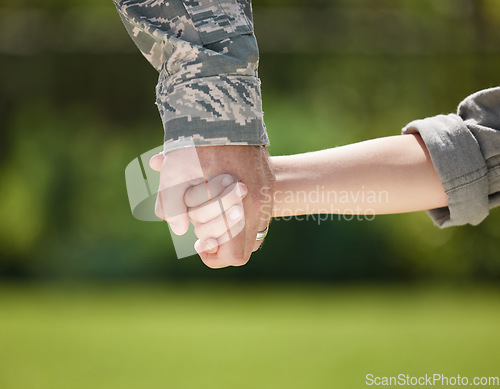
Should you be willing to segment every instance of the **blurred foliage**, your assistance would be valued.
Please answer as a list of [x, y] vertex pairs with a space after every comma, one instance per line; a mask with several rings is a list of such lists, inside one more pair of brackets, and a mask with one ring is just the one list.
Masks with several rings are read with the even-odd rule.
[[[500, 215], [497, 210], [479, 226], [438, 230], [424, 213], [378, 217], [373, 221], [346, 221], [334, 216], [329, 222], [303, 221], [274, 221], [264, 247], [244, 268], [210, 272], [198, 259], [176, 260], [166, 225], [136, 221], [131, 217], [124, 182], [124, 169], [128, 162], [143, 152], [162, 144], [163, 133], [153, 98], [157, 74], [135, 49], [110, 1], [42, 1], [1, 0], [0, 5], [0, 164], [0, 274], [6, 277], [78, 278], [82, 277], [131, 278], [315, 279], [329, 280], [453, 278], [499, 279], [500, 275]], [[401, 127], [413, 119], [454, 111], [460, 100], [475, 91], [498, 84], [500, 61], [500, 0], [377, 1], [349, 0], [300, 2], [295, 0], [260, 0], [254, 2], [256, 30], [262, 51], [260, 73], [262, 79], [265, 116], [272, 144], [270, 150], [273, 155], [308, 151], [399, 133]], [[25, 17], [30, 29], [19, 23]]]

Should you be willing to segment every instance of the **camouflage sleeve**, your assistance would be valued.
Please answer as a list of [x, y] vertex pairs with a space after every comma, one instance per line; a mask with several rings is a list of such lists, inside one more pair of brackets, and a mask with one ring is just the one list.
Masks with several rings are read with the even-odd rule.
[[165, 128], [164, 152], [192, 145], [200, 146], [211, 145], [265, 145], [269, 143], [264, 123], [258, 74], [258, 48], [254, 33], [250, 0], [113, 0], [128, 32], [142, 53], [159, 72], [159, 79], [156, 90], [157, 104]]

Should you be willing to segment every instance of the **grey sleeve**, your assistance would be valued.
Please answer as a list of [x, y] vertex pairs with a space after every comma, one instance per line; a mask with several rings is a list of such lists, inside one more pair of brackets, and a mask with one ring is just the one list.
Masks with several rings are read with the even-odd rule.
[[188, 146], [225, 145], [269, 145], [263, 118], [258, 64], [259, 54], [254, 32], [250, 0], [113, 0], [127, 30], [141, 52], [160, 73], [156, 91], [156, 101], [164, 127], [164, 152]]
[[500, 205], [500, 86], [474, 93], [461, 102], [458, 108], [457, 114], [441, 115], [411, 122], [402, 130], [403, 134], [419, 133], [428, 148], [432, 162], [441, 180], [449, 201], [449, 206], [427, 211], [438, 227], [446, 227], [467, 224], [477, 225], [486, 218], [491, 208]]

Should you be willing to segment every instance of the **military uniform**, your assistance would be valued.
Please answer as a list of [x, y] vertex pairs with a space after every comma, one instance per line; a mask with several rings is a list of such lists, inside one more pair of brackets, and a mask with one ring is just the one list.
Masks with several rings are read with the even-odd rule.
[[159, 79], [156, 90], [157, 103], [164, 127], [164, 152], [184, 147], [214, 145], [265, 145], [269, 143], [263, 119], [262, 104], [258, 71], [258, 48], [254, 33], [250, 0], [113, 0], [128, 32], [142, 53], [159, 72]]

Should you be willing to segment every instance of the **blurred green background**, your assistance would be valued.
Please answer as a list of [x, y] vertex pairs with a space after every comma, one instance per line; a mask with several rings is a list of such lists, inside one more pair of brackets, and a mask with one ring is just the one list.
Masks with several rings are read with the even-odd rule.
[[[131, 217], [124, 181], [124, 167], [136, 156], [161, 144], [164, 132], [153, 100], [157, 74], [137, 50], [123, 27], [111, 1], [41, 0], [0, 0], [0, 388], [241, 388], [358, 388], [364, 386], [364, 375], [426, 374], [498, 375], [499, 349], [500, 212], [494, 211], [481, 225], [438, 230], [425, 213], [381, 216], [369, 221], [275, 221], [264, 246], [245, 267], [212, 271], [194, 257], [177, 260], [166, 224], [139, 222]], [[477, 90], [498, 85], [500, 62], [500, 0], [254, 0], [255, 29], [261, 51], [260, 76], [262, 80], [265, 117], [271, 141], [270, 153], [276, 155], [309, 151], [397, 133], [410, 120], [455, 111], [459, 101]]]

